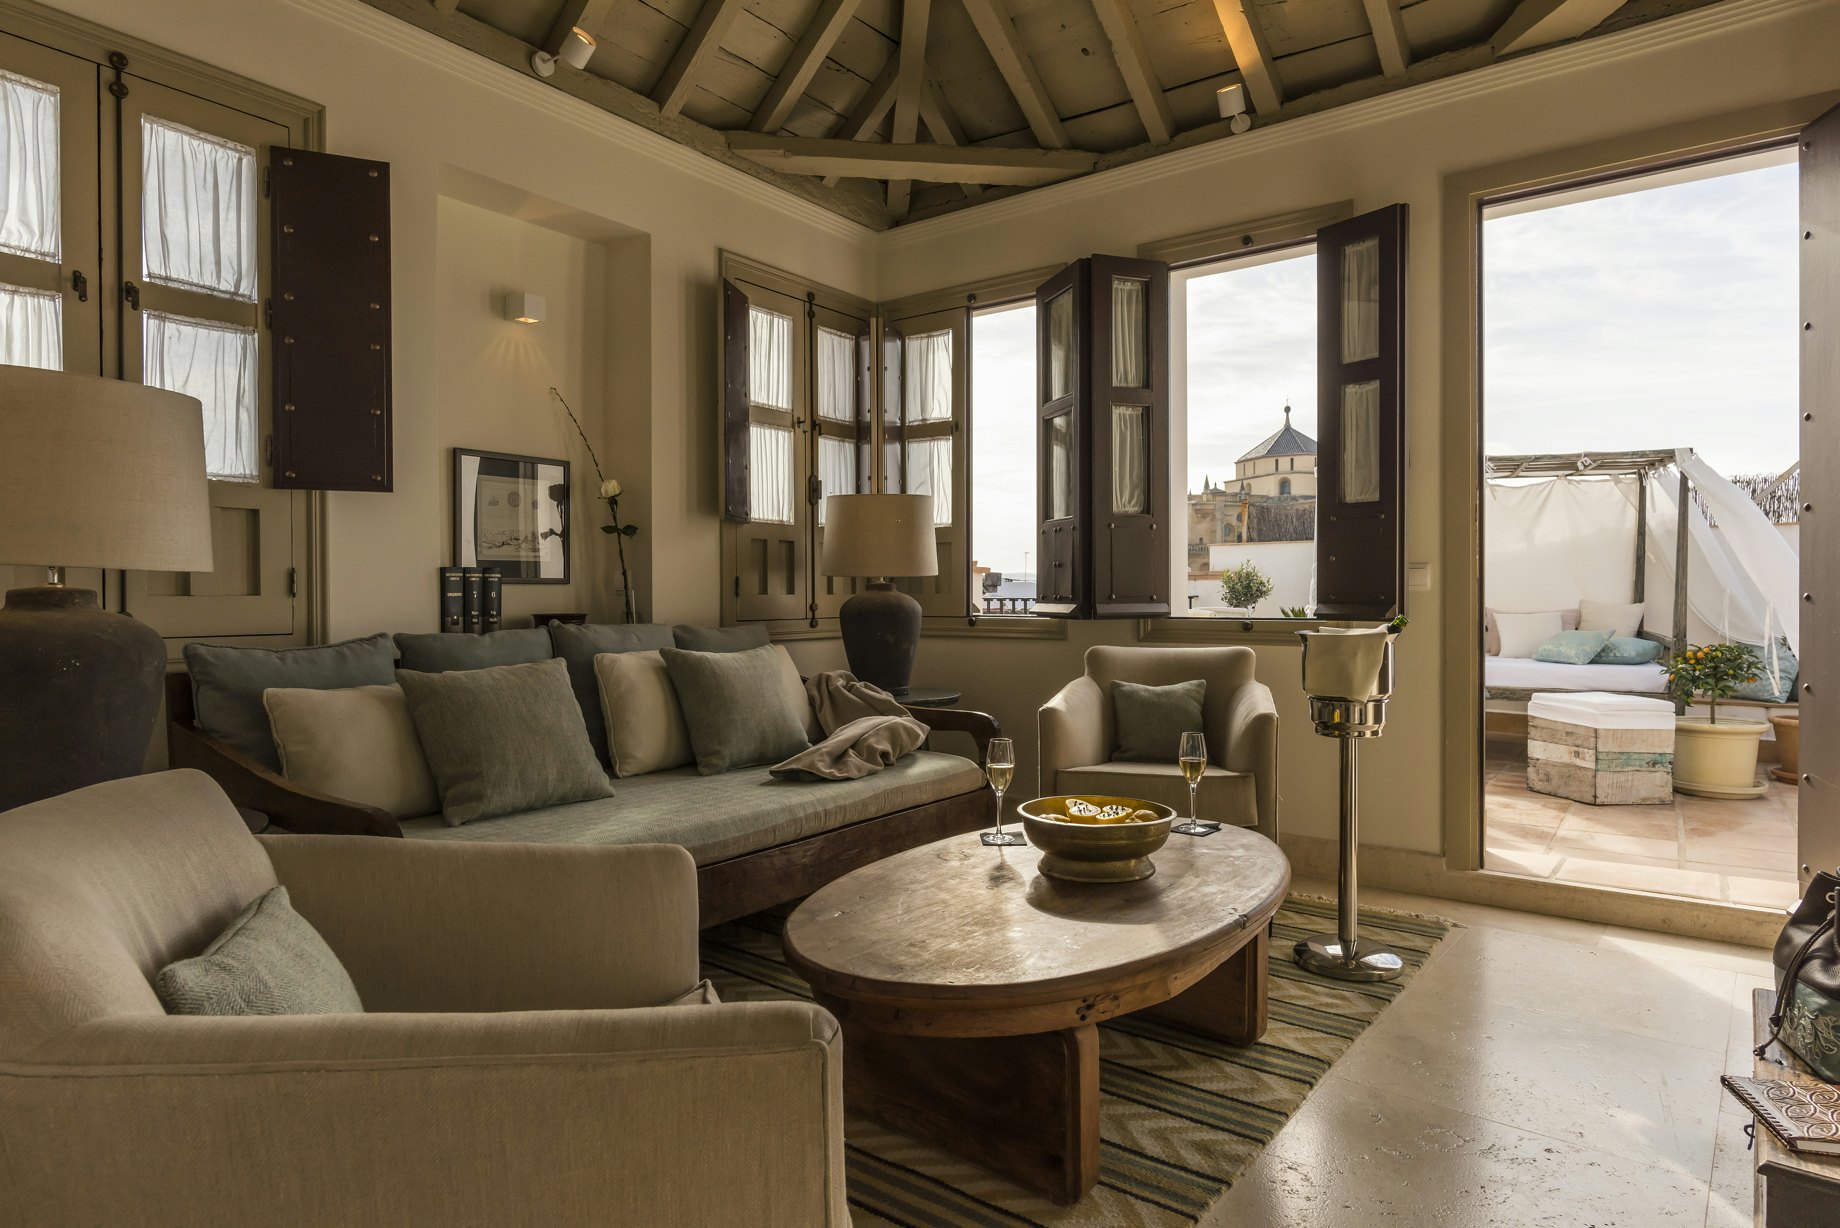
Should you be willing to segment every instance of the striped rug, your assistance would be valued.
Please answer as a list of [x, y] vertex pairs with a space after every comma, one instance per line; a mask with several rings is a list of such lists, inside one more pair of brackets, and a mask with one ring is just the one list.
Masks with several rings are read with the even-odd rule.
[[[1409, 965], [1403, 977], [1389, 984], [1344, 984], [1312, 977], [1297, 969], [1288, 955], [1296, 939], [1334, 928], [1334, 904], [1321, 899], [1291, 896], [1277, 914], [1270, 966], [1269, 1028], [1260, 1043], [1242, 1049], [1171, 1026], [1129, 1017], [1101, 1026], [1102, 1150], [1100, 1184], [1074, 1207], [1060, 1208], [980, 1167], [851, 1115], [846, 1123], [849, 1199], [857, 1228], [1140, 1228], [1184, 1228], [1195, 1223], [1291, 1116], [1334, 1061], [1406, 986], [1450, 927], [1449, 922], [1379, 910], [1362, 910], [1363, 931], [1401, 951]], [[784, 912], [766, 912], [706, 932], [702, 947], [703, 968], [725, 1002], [810, 997], [807, 986], [783, 961], [780, 936]]]

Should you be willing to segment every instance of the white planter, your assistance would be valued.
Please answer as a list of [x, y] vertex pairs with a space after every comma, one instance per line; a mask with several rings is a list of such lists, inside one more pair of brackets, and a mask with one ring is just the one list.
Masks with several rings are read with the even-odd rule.
[[1716, 798], [1739, 799], [1761, 796], [1767, 786], [1757, 778], [1758, 747], [1767, 727], [1763, 722], [1727, 718], [1715, 723], [1701, 717], [1677, 717], [1675, 733], [1674, 787], [1677, 792]]

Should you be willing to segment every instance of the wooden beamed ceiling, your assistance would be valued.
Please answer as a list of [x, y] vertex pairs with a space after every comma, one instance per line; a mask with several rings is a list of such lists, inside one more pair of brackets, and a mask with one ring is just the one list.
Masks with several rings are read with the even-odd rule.
[[365, 0], [370, 5], [526, 73], [531, 51], [557, 51], [578, 26], [598, 42], [585, 70], [561, 65], [547, 83], [871, 227], [894, 225], [1214, 140], [1234, 138], [1217, 108], [1216, 90], [1239, 83], [1256, 127], [1447, 76], [1563, 42], [1656, 20], [1720, 0], [890, 0]]

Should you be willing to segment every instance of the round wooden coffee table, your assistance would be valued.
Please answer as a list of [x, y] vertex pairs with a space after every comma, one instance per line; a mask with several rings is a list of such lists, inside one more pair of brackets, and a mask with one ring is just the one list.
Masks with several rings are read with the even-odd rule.
[[1034, 847], [986, 847], [972, 833], [921, 846], [854, 871], [810, 896], [789, 918], [784, 935], [787, 958], [845, 1029], [845, 1096], [850, 1105], [895, 1129], [978, 1161], [1064, 1204], [1076, 1201], [1097, 1181], [1099, 1156], [1097, 1023], [1137, 1011], [1237, 1044], [1250, 1044], [1266, 1030], [1268, 926], [1289, 885], [1290, 864], [1274, 843], [1250, 830], [1228, 827], [1209, 837], [1174, 836], [1153, 858], [1156, 874], [1132, 884], [1073, 884], [1040, 875]]

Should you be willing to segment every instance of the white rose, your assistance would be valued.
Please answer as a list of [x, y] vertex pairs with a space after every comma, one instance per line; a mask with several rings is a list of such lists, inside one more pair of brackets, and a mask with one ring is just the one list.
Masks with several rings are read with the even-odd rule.
[[623, 489], [617, 479], [608, 478], [603, 480], [599, 488], [600, 497], [607, 498], [619, 497]]

